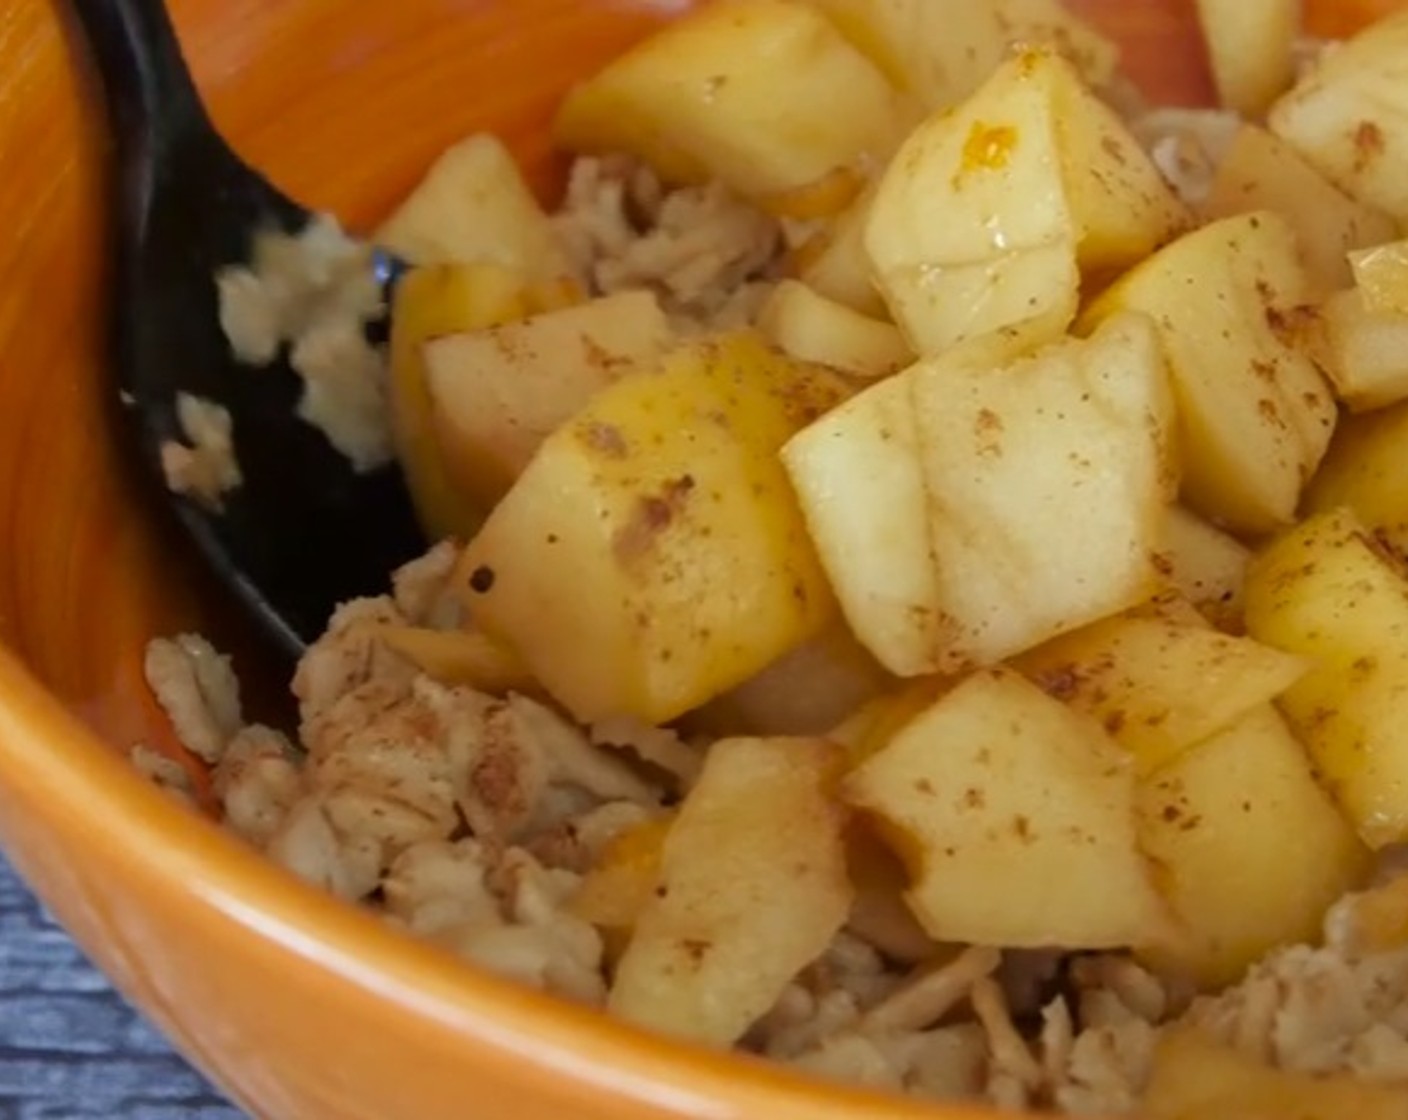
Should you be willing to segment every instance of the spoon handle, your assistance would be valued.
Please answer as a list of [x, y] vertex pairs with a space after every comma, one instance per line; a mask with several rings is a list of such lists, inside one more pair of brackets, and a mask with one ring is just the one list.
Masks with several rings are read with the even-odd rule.
[[168, 148], [183, 139], [209, 135], [208, 120], [185, 60], [174, 28], [163, 0], [68, 0], [82, 27], [104, 84], [118, 143], [126, 158], [158, 163]]

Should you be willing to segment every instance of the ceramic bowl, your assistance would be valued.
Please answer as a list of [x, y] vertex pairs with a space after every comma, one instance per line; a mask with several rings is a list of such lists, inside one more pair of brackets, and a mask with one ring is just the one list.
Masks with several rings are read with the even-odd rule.
[[[238, 651], [243, 674], [259, 677], [259, 651], [131, 470], [115, 438], [104, 346], [107, 148], [101, 97], [61, 0], [4, 0], [0, 15], [0, 505], [0, 841], [28, 881], [111, 979], [250, 1114], [281, 1120], [448, 1120], [468, 1114], [524, 1120], [760, 1117], [769, 1120], [972, 1115], [823, 1087], [753, 1062], [675, 1046], [479, 974], [297, 883], [167, 800], [128, 770], [123, 749], [166, 733], [141, 681], [141, 650], [150, 636], [196, 626]], [[172, 13], [216, 120], [244, 153], [293, 195], [364, 228], [406, 191], [440, 148], [473, 129], [492, 128], [509, 137], [546, 193], [559, 170], [547, 152], [544, 123], [567, 84], [688, 3], [676, 0], [171, 0]], [[1198, 101], [1208, 93], [1188, 0], [1090, 0], [1082, 5], [1122, 38], [1145, 87], [1155, 95]], [[1372, 4], [1324, 4], [1315, 17], [1325, 31], [1358, 21]]]

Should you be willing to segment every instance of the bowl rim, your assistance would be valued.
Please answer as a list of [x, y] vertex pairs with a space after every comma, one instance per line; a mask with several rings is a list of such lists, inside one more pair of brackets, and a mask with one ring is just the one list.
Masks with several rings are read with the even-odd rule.
[[9, 648], [0, 647], [0, 779], [51, 829], [52, 805], [83, 806], [85, 816], [104, 813], [104, 834], [126, 870], [186, 906], [196, 906], [328, 977], [393, 1003], [440, 1032], [447, 1032], [556, 1082], [561, 1092], [590, 1091], [667, 1116], [708, 1118], [752, 1114], [770, 1120], [840, 1120], [860, 1114], [880, 1120], [974, 1120], [991, 1112], [971, 1102], [922, 1100], [810, 1077], [783, 1065], [678, 1042], [482, 971], [386, 924], [277, 867], [209, 819], [181, 806], [142, 776], [109, 744], [54, 697]]

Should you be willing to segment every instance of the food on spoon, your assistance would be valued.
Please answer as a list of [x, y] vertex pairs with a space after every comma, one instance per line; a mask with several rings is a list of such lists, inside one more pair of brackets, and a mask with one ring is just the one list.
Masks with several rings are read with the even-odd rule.
[[[823, 563], [853, 631], [887, 669], [902, 676], [952, 672], [994, 662], [1151, 596], [1159, 583], [1153, 559], [1173, 473], [1171, 438], [1175, 414], [1152, 325], [1139, 315], [1114, 319], [1088, 341], [1064, 341], [1000, 370], [960, 347], [873, 387], [794, 438], [782, 452]], [[1077, 538], [1064, 530], [1077, 517], [1088, 529]]]
[[233, 423], [228, 409], [218, 403], [182, 392], [176, 399], [176, 416], [182, 438], [163, 441], [160, 452], [161, 464], [167, 486], [172, 492], [189, 496], [209, 509], [219, 512], [224, 506], [224, 494], [242, 486], [242, 477], [233, 446]]
[[985, 338], [999, 360], [1059, 338], [1076, 316], [1083, 274], [1109, 273], [1131, 265], [1174, 236], [1188, 222], [1186, 211], [1114, 111], [1083, 85], [1072, 66], [1054, 53], [1029, 50], [1003, 63], [969, 100], [931, 117], [908, 138], [882, 176], [865, 228], [865, 248], [890, 310], [918, 353], [931, 356], [966, 340]]
[[1083, 315], [1081, 327], [1089, 329], [1117, 312], [1141, 311], [1151, 315], [1167, 357], [1178, 403], [1184, 501], [1196, 511], [1233, 529], [1255, 534], [1290, 523], [1302, 488], [1328, 447], [1336, 417], [1334, 402], [1318, 368], [1287, 332], [1295, 311], [1307, 299], [1308, 287], [1293, 230], [1277, 214], [1259, 212], [1215, 221], [1169, 245], [1131, 270], [1095, 300]]

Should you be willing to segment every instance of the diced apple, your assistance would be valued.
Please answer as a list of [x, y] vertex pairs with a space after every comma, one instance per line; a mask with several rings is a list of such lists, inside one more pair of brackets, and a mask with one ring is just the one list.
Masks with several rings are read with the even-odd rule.
[[928, 545], [927, 498], [909, 384], [903, 374], [866, 390], [785, 445], [783, 459], [804, 511], [809, 531], [854, 633], [885, 667], [903, 676], [919, 674], [934, 662], [940, 638], [937, 622], [938, 581]]
[[911, 383], [928, 504], [929, 546], [937, 574], [940, 644], [932, 671], [945, 672], [994, 662], [1138, 602], [1153, 592], [1160, 578], [1154, 559], [1162, 543], [1163, 505], [1178, 485], [1173, 450], [1174, 408], [1153, 327], [1145, 317], [1131, 316], [1111, 321], [1089, 341], [1061, 343], [1005, 370], [947, 368], [942, 359], [915, 367]]
[[905, 899], [908, 878], [903, 862], [876, 834], [869, 822], [856, 818], [847, 830], [848, 869], [855, 894], [847, 926], [850, 931], [895, 960], [917, 963], [932, 960], [942, 951], [940, 945], [924, 931]]
[[797, 0], [723, 0], [695, 9], [625, 53], [567, 96], [555, 123], [556, 140], [572, 151], [626, 152], [645, 160], [668, 180], [695, 182], [716, 179], [765, 207], [846, 169], [862, 172], [890, 153], [907, 122], [900, 98], [881, 73], [815, 10]]
[[1172, 237], [1187, 221], [1187, 212], [1113, 110], [1088, 90], [1068, 63], [1053, 53], [1029, 50], [1001, 65], [973, 96], [953, 110], [935, 114], [910, 136], [885, 172], [870, 210], [864, 241], [878, 283], [895, 318], [919, 354], [935, 354], [965, 340], [995, 335], [1001, 357], [1059, 338], [1076, 314], [1082, 272], [1101, 273], [1129, 266]]
[[1408, 839], [1408, 741], [1401, 731], [1408, 722], [1408, 582], [1401, 563], [1387, 552], [1350, 512], [1342, 510], [1313, 516], [1284, 535], [1251, 561], [1246, 582], [1246, 621], [1249, 634], [1267, 644], [1301, 655], [1311, 662], [1311, 669], [1280, 698], [1280, 705], [1309, 750], [1317, 772], [1367, 843], [1376, 848]]
[[439, 335], [485, 328], [527, 315], [531, 311], [528, 280], [520, 273], [492, 263], [428, 265], [409, 270], [397, 284], [391, 319], [389, 409], [394, 446], [419, 519], [430, 538], [454, 537], [467, 540], [481, 524], [488, 507], [457, 486], [435, 432], [422, 348], [425, 341]]
[[1296, 233], [1313, 290], [1328, 293], [1347, 286], [1352, 281], [1347, 253], [1393, 238], [1396, 226], [1388, 216], [1349, 197], [1320, 173], [1283, 140], [1258, 126], [1242, 125], [1219, 164], [1204, 212], [1214, 219], [1265, 210], [1280, 214]]
[[378, 629], [378, 636], [390, 649], [406, 658], [433, 679], [451, 686], [463, 686], [491, 694], [502, 694], [512, 691], [529, 694], [540, 691], [528, 670], [510, 650], [482, 633], [471, 630], [439, 630], [410, 626], [388, 625]]
[[699, 780], [685, 799], [661, 851], [659, 885], [635, 925], [634, 935], [619, 963], [609, 997], [609, 1009], [621, 1017], [662, 1032], [722, 1047], [735, 1042], [770, 1008], [798, 973], [822, 954], [846, 920], [852, 903], [844, 836], [847, 814], [832, 792], [843, 761], [840, 749], [822, 739], [729, 739], [712, 745]]
[[1063, 636], [1021, 656], [1013, 664], [1051, 696], [1100, 721], [1111, 737], [1133, 756], [1136, 772], [1143, 777], [1166, 765], [1188, 749], [1274, 699], [1306, 671], [1303, 659], [1246, 639], [1221, 634], [1192, 612], [1197, 621], [1191, 625], [1153, 617], [1117, 616]]
[[827, 737], [845, 748], [852, 767], [861, 764], [884, 748], [904, 727], [936, 704], [938, 700], [960, 683], [962, 679], [929, 677], [912, 680], [863, 704], [828, 733]]
[[1403, 555], [1408, 557], [1408, 472], [1403, 468], [1404, 449], [1408, 447], [1408, 402], [1376, 412], [1347, 418], [1340, 424], [1322, 466], [1307, 491], [1305, 507], [1308, 512], [1323, 513], [1347, 506], [1358, 519]]
[[1399, 13], [1373, 24], [1354, 38], [1328, 52], [1269, 113], [1270, 128], [1297, 148], [1311, 163], [1353, 197], [1384, 212], [1401, 224], [1408, 221], [1408, 14]]
[[1069, 340], [998, 371], [955, 350], [874, 387], [788, 443], [782, 453], [824, 564], [852, 630], [886, 668], [901, 676], [956, 672], [997, 661], [1153, 595], [1160, 579], [1155, 563], [1166, 498], [1175, 479], [1171, 440], [1173, 409], [1154, 332], [1146, 319], [1132, 315], [1112, 322], [1089, 341]]
[[1288, 323], [1306, 299], [1308, 284], [1292, 229], [1277, 214], [1261, 212], [1218, 220], [1178, 240], [1132, 270], [1100, 296], [1084, 314], [1080, 329], [1087, 329], [1117, 311], [1142, 311], [1154, 318], [1168, 359], [1179, 407], [1185, 500], [1195, 511], [1235, 529], [1253, 533], [1270, 531], [1292, 519], [1302, 487], [1318, 464], [1330, 440], [1336, 418], [1334, 401], [1314, 361], [1292, 343]]
[[1075, 16], [1056, 0], [974, 0], [960, 5], [936, 4], [931, 0], [809, 0], [828, 15], [845, 36], [882, 69], [892, 82], [930, 109], [947, 108], [969, 95], [1018, 46], [1046, 46], [1060, 50], [1092, 85], [1103, 85], [1113, 76], [1118, 60], [1118, 47]]
[[1250, 118], [1261, 117], [1276, 98], [1289, 88], [1294, 78], [1293, 48], [1300, 33], [1301, 0], [1258, 0], [1257, 4], [1232, 0], [1197, 0], [1197, 14], [1208, 49], [1214, 78], [1222, 104]]
[[1408, 397], [1408, 314], [1371, 310], [1358, 288], [1352, 288], [1335, 294], [1318, 306], [1314, 330], [1312, 351], [1333, 386], [1336, 395], [1351, 411], [1366, 411], [1384, 407]]
[[761, 309], [757, 321], [757, 328], [782, 350], [801, 360], [824, 364], [853, 377], [873, 379], [893, 373], [912, 362], [914, 356], [899, 329], [892, 323], [864, 315], [841, 303], [830, 299], [799, 281], [787, 279], [777, 285]]
[[881, 668], [839, 618], [825, 632], [788, 653], [754, 677], [716, 699], [690, 716], [690, 726], [722, 733], [763, 736], [822, 735], [831, 730], [838, 722], [894, 684], [894, 679]]
[[1277, 946], [1315, 939], [1328, 906], [1360, 882], [1369, 865], [1369, 853], [1328, 795], [1317, 785], [1303, 747], [1271, 704], [1261, 704], [1140, 783], [1140, 844], [1162, 869], [1158, 881], [1182, 927], [1180, 937], [1144, 951], [1145, 960], [1162, 973], [1214, 988], [1237, 980], [1252, 963]]
[[795, 251], [793, 264], [797, 278], [821, 295], [872, 318], [889, 318], [886, 305], [871, 277], [870, 262], [864, 248], [864, 232], [874, 194], [874, 181], [845, 211], [814, 234]]
[[1335, 904], [1325, 922], [1326, 942], [1353, 959], [1372, 955], [1396, 953], [1408, 948], [1408, 877], [1400, 876], [1376, 883], [1347, 895]]
[[1187, 1026], [1162, 1032], [1156, 1048], [1151, 1079], [1144, 1097], [1144, 1107], [1152, 1120], [1345, 1120], [1402, 1120], [1404, 1109], [1402, 1088], [1396, 1085], [1377, 1084], [1346, 1074], [1325, 1076], [1276, 1070]]
[[671, 353], [659, 370], [626, 376], [598, 394], [585, 410], [550, 435], [462, 557], [457, 579], [477, 623], [516, 651], [547, 690], [582, 722], [632, 715], [652, 725], [667, 722], [732, 688], [823, 631], [836, 618], [835, 605], [777, 453], [784, 440], [846, 397], [848, 389], [832, 371], [795, 362], [746, 333], [695, 343]]
[[536, 282], [551, 282], [572, 273], [549, 221], [520, 172], [510, 152], [494, 135], [476, 134], [447, 149], [432, 166], [420, 184], [376, 233], [373, 240], [415, 264], [490, 262], [516, 271]]
[[1355, 285], [1359, 291], [1366, 307], [1370, 312], [1408, 315], [1408, 240], [1390, 240], [1386, 235], [1381, 242], [1351, 253], [1349, 258]]
[[660, 880], [662, 851], [675, 817], [672, 813], [648, 819], [621, 832], [607, 844], [600, 858], [587, 873], [568, 904], [571, 912], [619, 941], [621, 949], [653, 897]]
[[432, 424], [446, 469], [459, 492], [472, 495], [481, 510], [490, 510], [518, 477], [546, 436], [588, 404], [594, 395], [623, 376], [656, 367], [674, 339], [667, 320], [653, 293], [631, 290], [487, 329], [447, 335], [426, 342], [423, 353]]
[[934, 939], [1004, 947], [1110, 948], [1144, 944], [1166, 936], [1167, 915], [1135, 838], [1135, 788], [1131, 761], [1092, 719], [1071, 711], [1013, 672], [992, 669], [974, 675], [909, 724], [881, 751], [848, 776], [843, 787], [847, 799], [873, 817], [910, 869], [909, 906]]
[[1242, 587], [1251, 551], [1238, 540], [1176, 504], [1167, 508], [1163, 531], [1163, 543], [1157, 563], [1172, 589], [1197, 608], [1220, 629], [1235, 633], [1241, 627]]

